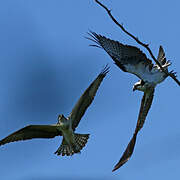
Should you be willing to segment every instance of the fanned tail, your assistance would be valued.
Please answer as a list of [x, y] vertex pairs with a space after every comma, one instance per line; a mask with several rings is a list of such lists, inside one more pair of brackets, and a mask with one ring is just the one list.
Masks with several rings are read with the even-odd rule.
[[76, 148], [77, 152], [81, 152], [80, 151], [86, 144], [88, 140], [89, 136], [89, 134], [79, 134], [75, 133], [74, 136], [75, 134], [74, 139], [75, 137]]
[[65, 139], [64, 137], [62, 143], [58, 149], [55, 153], [55, 154], [65, 156], [65, 155], [67, 156], [71, 156], [75, 153], [80, 153], [81, 149], [85, 146], [88, 140], [89, 136], [89, 134], [80, 134], [74, 133], [74, 138], [75, 142], [72, 144], [68, 144]]
[[65, 156], [66, 155], [67, 156], [71, 156], [75, 153], [72, 148], [69, 144], [67, 144], [66, 140], [63, 138], [62, 144], [60, 146], [55, 153], [55, 154]]

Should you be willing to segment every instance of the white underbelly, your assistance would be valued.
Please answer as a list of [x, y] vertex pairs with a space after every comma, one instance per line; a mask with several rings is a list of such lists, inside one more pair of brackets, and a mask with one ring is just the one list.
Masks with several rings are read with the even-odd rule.
[[129, 71], [130, 72], [136, 75], [141, 79], [148, 82], [153, 84], [155, 85], [162, 82], [165, 78], [165, 74], [158, 69], [156, 68], [149, 69], [149, 67], [144, 65], [145, 64], [141, 63], [137, 66], [136, 66], [129, 64], [131, 65], [126, 65], [126, 67]]
[[165, 80], [165, 77], [163, 72], [157, 71], [155, 72], [150, 72], [146, 73], [148, 72], [142, 74], [142, 76], [143, 80], [154, 84], [158, 84]]

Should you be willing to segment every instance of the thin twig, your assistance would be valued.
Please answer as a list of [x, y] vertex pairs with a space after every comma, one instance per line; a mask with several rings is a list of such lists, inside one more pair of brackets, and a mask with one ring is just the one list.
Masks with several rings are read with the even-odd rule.
[[150, 48], [149, 49], [149, 44], [146, 44], [142, 42], [136, 37], [132, 34], [127, 31], [123, 26], [123, 25], [118, 22], [111, 13], [111, 10], [110, 10], [103, 4], [97, 0], [95, 0], [95, 2], [105, 9], [108, 14], [114, 23], [121, 28], [123, 32], [124, 32], [131, 37], [139, 44], [146, 48], [152, 58], [164, 73], [168, 76], [170, 76], [180, 87], [180, 82], [176, 77], [176, 76], [173, 72], [169, 72], [169, 73], [165, 70], [164, 69], [159, 62], [158, 60], [157, 62], [157, 60], [153, 54]]

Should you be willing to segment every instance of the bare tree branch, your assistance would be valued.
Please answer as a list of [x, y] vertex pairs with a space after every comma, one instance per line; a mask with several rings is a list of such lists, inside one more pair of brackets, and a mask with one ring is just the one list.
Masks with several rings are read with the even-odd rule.
[[94, 1], [98, 4], [103, 8], [104, 8], [114, 23], [121, 28], [123, 32], [124, 32], [131, 37], [139, 44], [146, 48], [152, 58], [164, 73], [168, 76], [170, 76], [180, 87], [180, 82], [176, 77], [175, 73], [172, 71], [168, 73], [168, 72], [164, 70], [164, 69], [161, 65], [157, 60], [153, 54], [150, 48], [149, 49], [149, 44], [146, 44], [142, 42], [136, 37], [132, 34], [127, 31], [123, 26], [123, 25], [118, 22], [111, 13], [111, 10], [110, 10], [103, 4], [97, 0]]

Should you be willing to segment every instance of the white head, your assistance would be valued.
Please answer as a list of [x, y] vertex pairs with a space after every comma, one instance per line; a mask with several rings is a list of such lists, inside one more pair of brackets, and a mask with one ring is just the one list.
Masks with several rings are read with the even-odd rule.
[[63, 114], [62, 114], [58, 116], [58, 124], [62, 126], [66, 126], [70, 124], [69, 123], [67, 119], [65, 118]]
[[142, 80], [139, 80], [139, 81], [135, 83], [133, 87], [133, 91], [137, 90], [145, 92], [147, 88], [147, 84]]

